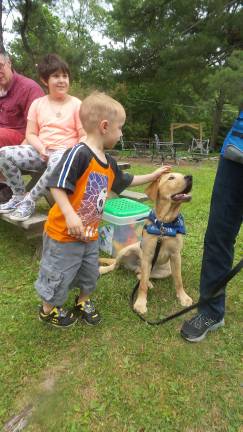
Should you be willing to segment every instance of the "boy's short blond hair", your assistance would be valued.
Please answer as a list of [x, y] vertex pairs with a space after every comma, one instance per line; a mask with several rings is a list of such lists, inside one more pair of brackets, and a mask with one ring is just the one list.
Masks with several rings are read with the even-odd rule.
[[101, 92], [95, 91], [85, 98], [82, 102], [80, 110], [80, 117], [83, 127], [87, 133], [94, 131], [95, 128], [97, 128], [102, 120], [114, 121], [120, 116], [125, 118], [126, 116], [125, 111], [122, 105], [117, 101], [111, 97], [106, 94]]

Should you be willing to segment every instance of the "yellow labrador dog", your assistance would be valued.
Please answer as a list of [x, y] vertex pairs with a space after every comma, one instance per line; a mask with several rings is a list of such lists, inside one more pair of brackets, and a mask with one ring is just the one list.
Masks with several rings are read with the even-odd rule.
[[[190, 192], [192, 187], [192, 176], [188, 175], [185, 176], [179, 173], [167, 173], [162, 175], [159, 179], [150, 184], [146, 191], [147, 195], [154, 203], [154, 207], [145, 223], [141, 245], [140, 242], [129, 246], [121, 250], [115, 259], [100, 259], [100, 264], [110, 264], [105, 266], [100, 266], [100, 275], [109, 272], [122, 265], [134, 271], [140, 280], [137, 298], [134, 304], [134, 309], [139, 313], [144, 315], [147, 311], [147, 291], [152, 285], [149, 278], [163, 278], [172, 275], [176, 291], [176, 294], [182, 306], [188, 306], [192, 304], [192, 300], [184, 291], [181, 273], [181, 252], [183, 245], [184, 224], [180, 211], [181, 204], [191, 200]], [[159, 237], [161, 240], [161, 244], [157, 260], [152, 269], [152, 262]]]

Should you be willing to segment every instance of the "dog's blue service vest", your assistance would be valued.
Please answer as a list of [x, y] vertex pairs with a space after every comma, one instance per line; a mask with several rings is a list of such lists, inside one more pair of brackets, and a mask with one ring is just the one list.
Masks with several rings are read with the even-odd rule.
[[174, 237], [179, 233], [184, 235], [186, 234], [186, 230], [183, 216], [180, 213], [178, 216], [175, 220], [169, 223], [165, 223], [158, 220], [156, 217], [154, 210], [153, 211], [152, 209], [147, 218], [148, 219], [153, 223], [151, 224], [146, 224], [144, 227], [148, 234], [167, 236]]

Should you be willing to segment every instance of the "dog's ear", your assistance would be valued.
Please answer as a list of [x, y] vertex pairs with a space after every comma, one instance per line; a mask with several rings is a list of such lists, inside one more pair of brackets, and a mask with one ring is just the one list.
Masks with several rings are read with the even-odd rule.
[[157, 197], [158, 192], [158, 188], [160, 180], [160, 177], [154, 181], [146, 188], [145, 192], [152, 201], [155, 201]]

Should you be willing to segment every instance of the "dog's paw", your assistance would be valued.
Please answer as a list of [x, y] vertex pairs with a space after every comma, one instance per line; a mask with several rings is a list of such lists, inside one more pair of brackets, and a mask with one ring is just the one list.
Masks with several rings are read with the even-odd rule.
[[190, 297], [185, 293], [184, 293], [180, 295], [179, 298], [180, 302], [182, 306], [188, 306], [192, 305], [193, 301], [191, 297]]
[[135, 303], [134, 302], [133, 308], [136, 312], [142, 315], [147, 313], [146, 301], [142, 299], [140, 299], [138, 298]]

